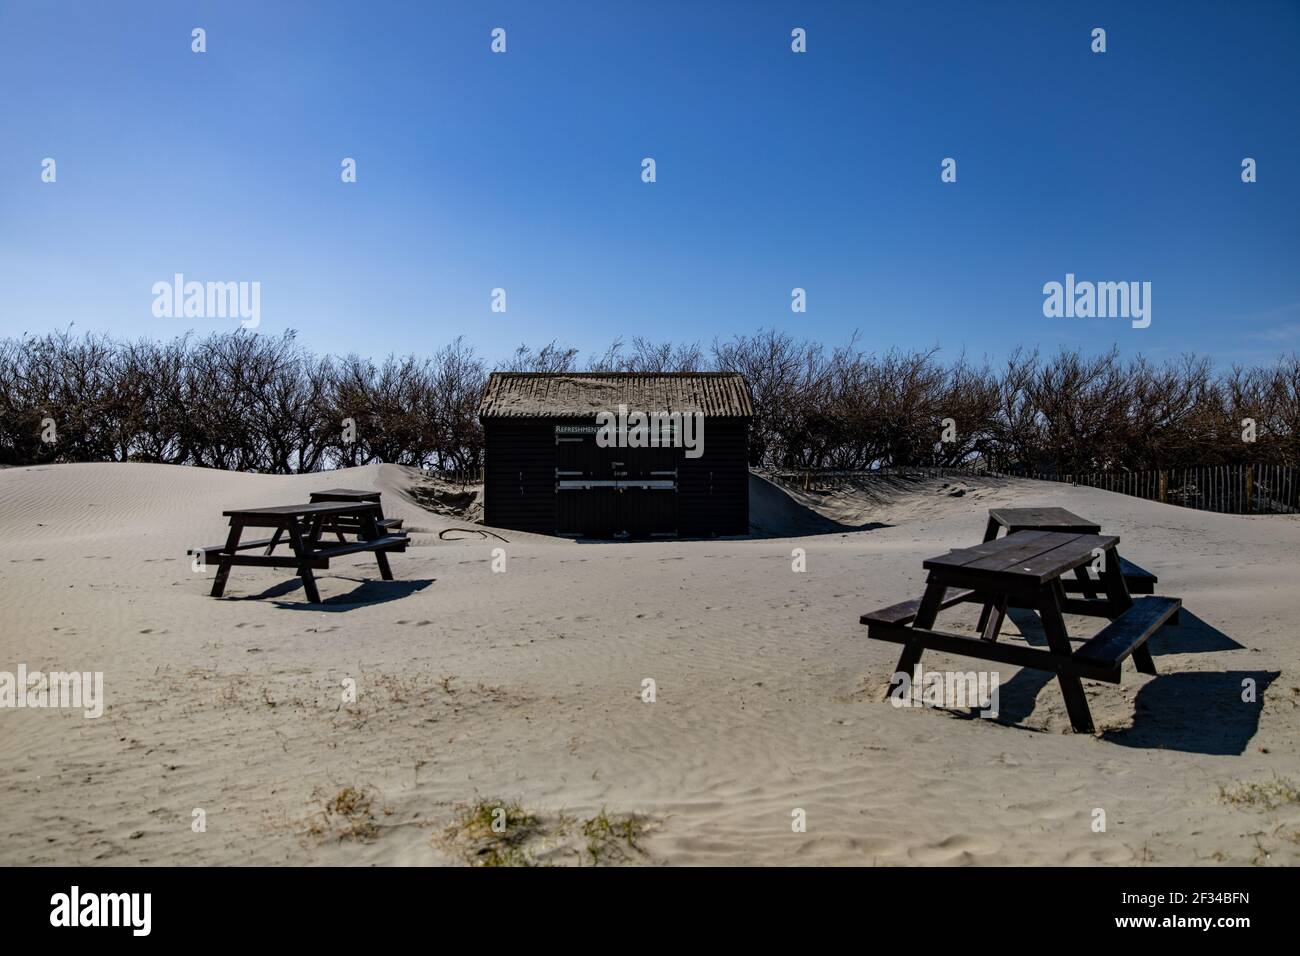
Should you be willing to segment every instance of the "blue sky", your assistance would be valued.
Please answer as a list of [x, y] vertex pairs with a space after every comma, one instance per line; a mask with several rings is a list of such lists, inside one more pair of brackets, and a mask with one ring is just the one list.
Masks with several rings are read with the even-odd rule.
[[[1198, 350], [1224, 363], [1261, 361], [1300, 343], [1300, 2], [1233, 3], [670, 3], [101, 2], [0, 0], [0, 336], [67, 327], [154, 338], [233, 327], [229, 320], [154, 318], [151, 285], [178, 272], [198, 281], [260, 281], [263, 331], [293, 328], [318, 352], [430, 352], [461, 333], [491, 360], [555, 338], [594, 353], [616, 336], [703, 341], [772, 326], [836, 345], [857, 330], [864, 348], [932, 347], [999, 358], [1016, 345], [1110, 347], [1159, 358]], [[1140, 330], [1119, 319], [1044, 318], [1042, 285], [1070, 272], [1085, 280], [1152, 282], [1152, 326]], [[791, 28], [807, 29], [808, 53], [790, 52]], [[341, 158], [357, 159], [358, 183], [340, 182]], [[790, 289], [807, 289], [808, 312], [790, 312]], [[489, 52], [492, 28], [507, 29], [507, 53]], [[191, 28], [206, 28], [208, 52], [191, 53]], [[942, 158], [957, 159], [957, 183], [940, 183]], [[1259, 182], [1241, 183], [1241, 159], [1257, 160]], [[1107, 53], [1091, 53], [1091, 29], [1107, 29]], [[40, 182], [43, 158], [56, 158], [58, 182]], [[494, 287], [507, 290], [507, 313], [489, 311]], [[641, 182], [641, 159], [655, 158], [658, 182]]]

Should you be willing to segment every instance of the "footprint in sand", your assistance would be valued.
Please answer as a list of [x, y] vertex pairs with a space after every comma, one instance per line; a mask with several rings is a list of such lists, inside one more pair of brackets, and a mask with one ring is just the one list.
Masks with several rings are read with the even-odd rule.
[[1077, 864], [1100, 863], [1118, 864], [1132, 862], [1137, 856], [1126, 847], [1121, 845], [1111, 845], [1102, 848], [1092, 847], [1076, 847], [1066, 853], [1065, 862], [1073, 865]]
[[970, 837], [962, 835], [953, 835], [938, 843], [914, 847], [908, 851], [908, 857], [923, 863], [934, 864], [970, 862], [981, 856], [998, 852], [998, 848], [980, 842]]

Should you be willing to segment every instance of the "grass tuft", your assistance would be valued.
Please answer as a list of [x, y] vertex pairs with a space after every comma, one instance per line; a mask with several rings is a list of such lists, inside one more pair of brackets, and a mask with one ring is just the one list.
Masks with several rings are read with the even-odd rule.
[[[324, 801], [320, 810], [308, 819], [307, 833], [317, 837], [335, 836], [339, 841], [350, 840], [361, 842], [371, 842], [381, 834], [376, 814], [376, 802], [374, 793], [367, 788], [357, 788], [348, 786], [341, 789], [332, 797]], [[380, 812], [386, 815], [392, 811], [381, 808]]]
[[638, 842], [648, 829], [648, 821], [643, 817], [635, 814], [611, 818], [603, 807], [598, 814], [583, 823], [582, 832], [587, 841], [586, 850], [589, 861], [592, 865], [627, 862], [634, 854], [645, 855], [645, 851]]
[[1261, 782], [1242, 783], [1227, 787], [1220, 785], [1219, 800], [1237, 808], [1248, 808], [1271, 812], [1285, 806], [1300, 804], [1300, 787], [1289, 780], [1276, 776], [1271, 781]]
[[472, 866], [494, 867], [501, 866], [522, 867], [545, 866], [574, 861], [579, 865], [613, 865], [631, 862], [648, 855], [639, 842], [650, 826], [648, 818], [638, 815], [610, 815], [603, 809], [595, 816], [581, 821], [562, 812], [550, 816], [526, 810], [518, 801], [480, 800], [465, 806], [434, 840], [440, 845]]

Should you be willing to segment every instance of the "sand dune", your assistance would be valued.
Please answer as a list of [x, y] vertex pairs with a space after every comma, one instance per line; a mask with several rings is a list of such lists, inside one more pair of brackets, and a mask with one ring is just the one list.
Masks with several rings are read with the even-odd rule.
[[[523, 854], [547, 862], [586, 862], [573, 820], [641, 815], [646, 833], [624, 861], [652, 864], [1183, 864], [1300, 862], [1300, 806], [1278, 781], [1300, 782], [1300, 646], [1296, 639], [1298, 520], [1202, 514], [1087, 489], [1023, 481], [916, 482], [867, 493], [791, 494], [756, 477], [752, 486], [753, 536], [731, 540], [586, 543], [501, 531], [507, 542], [454, 532], [468, 522], [418, 505], [419, 473], [389, 465], [283, 478], [161, 466], [94, 464], [0, 469], [0, 669], [104, 671], [107, 706], [98, 720], [65, 710], [0, 709], [0, 864], [462, 863], [471, 857], [445, 829], [475, 800], [516, 800], [539, 819]], [[866, 640], [859, 613], [921, 592], [921, 559], [979, 539], [989, 506], [1053, 504], [1096, 518], [1188, 608], [1184, 625], [1153, 637], [1159, 677], [1126, 672], [1123, 685], [1086, 684], [1099, 735], [1071, 734], [1057, 686], [1044, 675], [1004, 667], [1000, 721], [941, 711], [897, 709], [879, 700], [896, 649]], [[388, 514], [405, 518], [414, 546], [392, 559], [398, 581], [383, 583], [364, 554], [341, 559], [319, 577], [324, 605], [310, 605], [284, 571], [235, 568], [225, 600], [207, 597], [210, 576], [193, 572], [184, 549], [223, 539], [222, 508], [294, 502], [334, 486], [379, 488]], [[1034, 616], [1018, 614], [1008, 631], [1038, 641]], [[970, 670], [971, 663], [934, 654], [925, 663]], [[1240, 701], [1244, 678], [1260, 686], [1259, 703]], [[806, 550], [807, 573], [791, 572], [791, 549]], [[492, 548], [506, 550], [507, 572], [493, 573]], [[806, 811], [807, 833], [791, 832], [793, 811]], [[657, 701], [642, 702], [643, 679], [656, 681]], [[356, 681], [356, 703], [342, 701], [343, 680]], [[203, 810], [206, 832], [193, 832], [194, 810]], [[1105, 810], [1106, 832], [1093, 832], [1097, 809]]]

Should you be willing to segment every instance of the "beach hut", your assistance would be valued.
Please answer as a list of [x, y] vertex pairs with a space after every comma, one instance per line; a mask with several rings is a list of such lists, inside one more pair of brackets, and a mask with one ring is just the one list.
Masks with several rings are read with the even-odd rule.
[[485, 434], [484, 521], [489, 526], [550, 534], [586, 536], [693, 536], [745, 534], [748, 530], [748, 427], [753, 411], [747, 382], [736, 373], [530, 373], [492, 372], [478, 413]]

